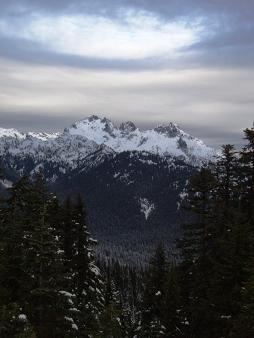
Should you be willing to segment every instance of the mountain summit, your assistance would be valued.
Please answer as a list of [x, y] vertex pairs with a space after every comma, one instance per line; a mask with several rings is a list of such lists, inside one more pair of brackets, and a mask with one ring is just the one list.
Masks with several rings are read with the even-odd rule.
[[109, 119], [103, 118], [94, 115], [75, 123], [69, 128], [65, 130], [65, 133], [82, 136], [94, 141], [98, 144], [104, 144], [117, 152], [130, 151], [144, 151], [165, 156], [182, 157], [185, 161], [196, 163], [203, 161], [210, 160], [215, 154], [214, 150], [206, 145], [200, 140], [191, 136], [183, 131], [175, 123], [170, 123], [167, 125], [160, 125], [153, 129], [141, 130], [136, 127], [134, 123], [130, 121], [122, 123], [119, 127], [115, 126]]
[[[179, 206], [185, 193], [186, 185], [189, 179], [202, 163], [211, 160], [216, 151], [205, 145], [202, 141], [187, 134], [174, 123], [158, 126], [153, 129], [141, 130], [131, 121], [124, 122], [117, 126], [108, 119], [93, 115], [85, 119], [76, 122], [61, 133], [51, 134], [30, 132], [26, 133], [11, 129], [0, 128], [0, 164], [6, 174], [5, 180], [0, 180], [0, 189], [4, 190], [9, 187], [23, 175], [32, 176], [40, 170], [43, 174], [50, 189], [58, 194], [60, 198], [81, 194], [85, 198], [89, 212], [91, 227], [92, 231], [102, 244], [100, 250], [111, 253], [112, 257], [116, 257], [126, 251], [125, 262], [134, 263], [138, 260], [145, 261], [144, 251], [137, 253], [138, 257], [128, 254], [134, 248], [147, 246], [147, 252], [151, 251], [156, 244], [161, 241], [162, 234], [166, 238], [170, 247], [179, 233], [178, 221], [180, 213]], [[121, 248], [122, 243], [128, 243], [130, 251]]]
[[5, 156], [7, 152], [18, 157], [26, 157], [31, 155], [38, 160], [46, 159], [48, 161], [65, 164], [69, 167], [74, 168], [87, 160], [87, 156], [103, 149], [105, 154], [114, 152], [118, 153], [127, 152], [145, 152], [169, 158], [170, 157], [181, 159], [188, 164], [195, 165], [199, 165], [212, 159], [215, 154], [214, 150], [206, 145], [200, 140], [189, 135], [179, 128], [176, 124], [172, 123], [165, 125], [160, 125], [153, 129], [141, 130], [131, 121], [121, 123], [119, 127], [115, 125], [108, 119], [93, 115], [80, 121], [76, 122], [62, 133], [56, 133], [52, 134], [31, 132], [25, 133], [20, 132], [14, 129], [6, 129], [0, 128], [0, 155]]

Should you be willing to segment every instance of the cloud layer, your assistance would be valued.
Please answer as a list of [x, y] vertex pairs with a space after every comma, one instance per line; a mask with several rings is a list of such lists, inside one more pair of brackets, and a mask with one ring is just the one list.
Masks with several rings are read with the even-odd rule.
[[106, 115], [117, 121], [128, 119], [133, 119], [142, 126], [150, 126], [155, 123], [175, 121], [196, 135], [204, 138], [208, 143], [217, 145], [228, 141], [237, 143], [241, 142], [240, 129], [251, 124], [253, 117], [253, 105], [252, 90], [254, 83], [254, 3], [248, 0], [181, 0], [145, 0], [110, 0], [106, 2], [102, 0], [85, 1], [77, 0], [18, 0], [0, 1], [0, 124], [39, 129], [60, 129], [70, 122], [95, 112]]

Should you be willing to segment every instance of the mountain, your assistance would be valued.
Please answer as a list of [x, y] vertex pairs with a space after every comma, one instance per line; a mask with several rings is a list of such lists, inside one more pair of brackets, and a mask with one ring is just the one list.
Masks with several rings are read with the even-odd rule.
[[109, 120], [105, 118], [101, 119], [97, 116], [93, 115], [87, 119], [77, 122], [64, 131], [72, 135], [77, 135], [84, 136], [98, 144], [103, 144], [108, 146], [116, 152], [131, 151], [146, 151], [155, 154], [178, 157], [182, 158], [186, 162], [194, 164], [198, 164], [202, 161], [209, 159], [214, 155], [214, 151], [208, 147], [200, 140], [189, 135], [183, 131], [174, 123], [170, 123], [167, 125], [160, 125], [153, 129], [142, 131], [131, 122], [126, 122], [117, 127]]
[[5, 169], [6, 179], [1, 181], [2, 189], [9, 187], [21, 175], [32, 175], [39, 170], [43, 172], [51, 190], [55, 191], [61, 197], [81, 193], [84, 197], [88, 207], [92, 232], [99, 239], [100, 245], [97, 251], [102, 255], [108, 254], [121, 260], [133, 264], [146, 262], [152, 248], [162, 240], [173, 247], [174, 239], [180, 235], [179, 218], [183, 215], [179, 210], [179, 205], [189, 178], [203, 162], [211, 161], [215, 154], [214, 150], [208, 147], [200, 140], [189, 135], [183, 131], [175, 124], [161, 125], [153, 129], [145, 130], [140, 130], [131, 122], [126, 122], [117, 127], [109, 119], [93, 116], [75, 123], [61, 133], [50, 134], [29, 132], [23, 133], [13, 129], [6, 129], [0, 128], [0, 146], [1, 166]]

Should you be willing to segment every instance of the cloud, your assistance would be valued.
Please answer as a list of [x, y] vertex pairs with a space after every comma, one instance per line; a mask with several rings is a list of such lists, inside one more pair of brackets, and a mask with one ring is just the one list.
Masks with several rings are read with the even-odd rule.
[[61, 54], [83, 56], [83, 57], [112, 60], [134, 60], [158, 57], [167, 59], [170, 58], [180, 56], [182, 48], [187, 47], [199, 41], [199, 36], [202, 30], [201, 24], [194, 22], [190, 23], [182, 21], [177, 21], [163, 22], [157, 17], [148, 13], [140, 13], [126, 12], [120, 21], [107, 18], [101, 16], [81, 15], [72, 16], [68, 15], [60, 16], [35, 16], [27, 17], [26, 21], [14, 20], [0, 20], [0, 34], [6, 38], [20, 38], [27, 42], [34, 42], [40, 46], [40, 49], [47, 50]]
[[[227, 69], [223, 70], [219, 69], [210, 70], [206, 69], [192, 70], [163, 70], [145, 71], [124, 73], [120, 71], [83, 70], [66, 67], [38, 66], [0, 60], [0, 75], [1, 79], [0, 90], [0, 119], [9, 115], [16, 115], [16, 128], [20, 125], [19, 119], [26, 116], [28, 126], [37, 121], [38, 128], [44, 129], [46, 122], [40, 127], [42, 117], [49, 121], [47, 129], [53, 129], [58, 130], [72, 122], [92, 114], [104, 115], [116, 121], [130, 119], [142, 126], [151, 126], [157, 123], [177, 122], [181, 126], [188, 131], [207, 140], [211, 144], [224, 143], [226, 139], [231, 141], [235, 138], [236, 143], [241, 142], [240, 130], [252, 124], [253, 116], [253, 100], [252, 89], [254, 85], [254, 71], [247, 70]], [[222, 139], [223, 130], [226, 138]]]
[[56, 130], [62, 128], [73, 121], [94, 113], [105, 115], [116, 121], [124, 120], [126, 116], [141, 126], [151, 126], [156, 123], [172, 121], [177, 122], [186, 130], [206, 140], [212, 145], [227, 142], [241, 143], [241, 129], [252, 124], [254, 102], [252, 96], [252, 89], [254, 85], [254, 2], [246, 0], [107, 0], [84, 1], [80, 0], [0, 0], [0, 123], [24, 128]]
[[[254, 30], [254, 3], [246, 0], [219, 0], [185, 0], [179, 1], [169, 0], [110, 0], [106, 2], [102, 0], [87, 1], [75, 0], [32, 0], [9, 0], [8, 2], [0, 0], [1, 11], [0, 16], [0, 39], [9, 41], [9, 44], [1, 45], [0, 53], [11, 58], [49, 64], [63, 64], [89, 68], [136, 69], [170, 67], [207, 67], [253, 66], [254, 54], [253, 38]], [[18, 51], [11, 50], [8, 46], [18, 42]]]

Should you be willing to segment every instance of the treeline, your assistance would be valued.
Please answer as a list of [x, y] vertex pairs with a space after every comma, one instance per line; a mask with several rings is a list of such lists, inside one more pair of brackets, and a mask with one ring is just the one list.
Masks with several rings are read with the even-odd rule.
[[187, 212], [187, 221], [183, 226], [183, 235], [178, 244], [181, 256], [180, 264], [174, 265], [165, 263], [163, 251], [155, 256], [157, 261], [150, 270], [150, 276], [145, 284], [145, 292], [143, 298], [143, 313], [141, 317], [141, 337], [155, 337], [218, 338], [223, 337], [246, 338], [254, 337], [254, 128], [244, 130], [246, 144], [241, 151], [236, 151], [232, 145], [226, 145], [222, 147], [222, 154], [215, 163], [203, 168], [194, 176], [190, 179], [187, 197], [184, 203], [184, 208]]
[[186, 208], [194, 217], [184, 225], [184, 236], [180, 244], [183, 260], [179, 267], [181, 282], [182, 294], [181, 323], [183, 318], [188, 321], [183, 331], [183, 337], [224, 337], [247, 338], [254, 337], [254, 128], [244, 130], [246, 144], [241, 151], [236, 151], [233, 145], [226, 145], [222, 147], [222, 155], [215, 164], [207, 168], [202, 168], [200, 172], [190, 180], [189, 193], [186, 203]]
[[187, 220], [183, 225], [183, 232], [178, 244], [181, 260], [176, 262], [166, 255], [167, 250], [162, 245], [157, 248], [146, 271], [137, 271], [109, 258], [99, 262], [95, 260], [93, 253], [95, 241], [91, 239], [87, 227], [86, 209], [80, 196], [73, 200], [69, 199], [62, 203], [52, 194], [48, 192], [41, 176], [37, 175], [32, 181], [24, 177], [9, 190], [9, 195], [1, 200], [0, 248], [0, 338], [58, 338], [62, 337], [139, 338], [181, 337], [188, 338], [220, 338], [224, 337], [243, 338], [254, 338], [254, 128], [244, 130], [247, 145], [239, 152], [231, 145], [223, 146], [221, 156], [212, 164], [203, 168], [189, 181], [188, 194], [183, 204]]
[[99, 270], [94, 261], [92, 249], [94, 242], [89, 236], [87, 229], [85, 208], [80, 197], [73, 203], [69, 198], [63, 205], [59, 204], [58, 199], [47, 191], [41, 175], [37, 175], [32, 181], [25, 177], [11, 187], [7, 198], [1, 200], [0, 251], [0, 337], [20, 338], [31, 337], [45, 338], [64, 337], [90, 337], [95, 332], [99, 332], [100, 318], [104, 309], [103, 285]]

